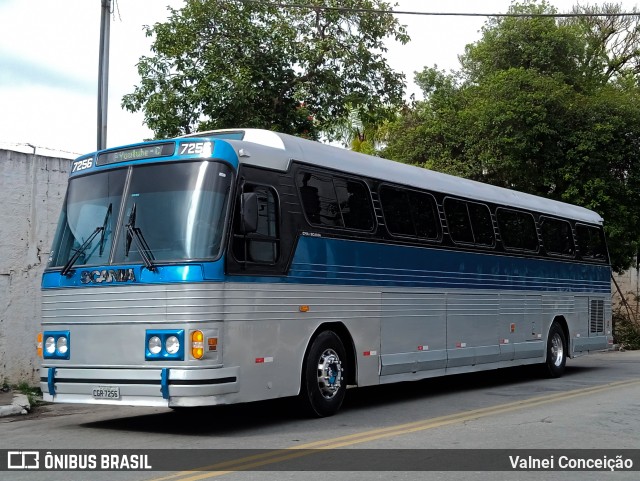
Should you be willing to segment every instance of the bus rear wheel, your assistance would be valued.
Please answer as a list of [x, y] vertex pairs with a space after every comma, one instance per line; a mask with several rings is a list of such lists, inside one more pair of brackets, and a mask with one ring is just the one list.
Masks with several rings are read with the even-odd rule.
[[567, 345], [564, 332], [558, 323], [554, 322], [550, 328], [547, 343], [546, 361], [544, 365], [544, 372], [549, 377], [556, 378], [562, 376], [565, 370], [567, 351]]
[[303, 372], [300, 399], [305, 410], [309, 414], [316, 417], [331, 416], [339, 410], [345, 397], [346, 387], [344, 372], [346, 365], [346, 353], [343, 343], [337, 334], [332, 331], [322, 331], [313, 341], [308, 350], [303, 367]]

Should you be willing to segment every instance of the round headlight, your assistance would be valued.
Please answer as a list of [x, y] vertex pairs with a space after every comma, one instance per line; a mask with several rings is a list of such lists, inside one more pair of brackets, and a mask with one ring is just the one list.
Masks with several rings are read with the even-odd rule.
[[62, 337], [59, 337], [56, 343], [56, 347], [57, 351], [61, 354], [65, 354], [67, 352], [68, 348], [68, 342], [66, 337], [64, 336], [60, 336]]
[[165, 347], [168, 353], [170, 354], [174, 354], [178, 352], [180, 348], [180, 344], [179, 339], [175, 336], [168, 336], [165, 342]]
[[153, 336], [149, 338], [148, 343], [148, 349], [152, 354], [156, 354], [160, 353], [161, 349], [161, 339], [157, 336]]
[[46, 338], [45, 343], [45, 351], [49, 354], [53, 354], [55, 351], [56, 346], [55, 339], [54, 337], [50, 336]]

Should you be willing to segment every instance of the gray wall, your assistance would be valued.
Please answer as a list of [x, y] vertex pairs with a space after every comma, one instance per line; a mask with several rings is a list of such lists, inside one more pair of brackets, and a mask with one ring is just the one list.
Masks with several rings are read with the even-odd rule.
[[[627, 302], [629, 307], [636, 318], [640, 318], [640, 271], [634, 266], [622, 274], [613, 274]], [[617, 290], [616, 286], [612, 282], [612, 291], [614, 303], [619, 305], [621, 302], [621, 298], [620, 294]], [[626, 313], [626, 309], [622, 312]]]
[[39, 364], [35, 351], [36, 336], [39, 329], [41, 303], [40, 288], [41, 275], [47, 262], [61, 206], [64, 198], [71, 160], [24, 153], [0, 149], [0, 383], [5, 382], [12, 384], [23, 382], [35, 384], [38, 378], [37, 371]]

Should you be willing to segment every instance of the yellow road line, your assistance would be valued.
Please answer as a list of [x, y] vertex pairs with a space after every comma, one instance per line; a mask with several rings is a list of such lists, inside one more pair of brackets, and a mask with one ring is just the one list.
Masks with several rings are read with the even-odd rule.
[[[322, 440], [236, 459], [173, 474], [169, 476], [154, 479], [149, 481], [164, 481], [168, 480], [193, 481], [216, 477], [238, 471], [248, 470], [267, 465], [307, 456], [321, 450], [334, 449], [386, 438], [463, 422], [554, 402], [558, 402], [622, 387], [628, 387], [640, 384], [640, 380], [628, 380], [610, 383], [602, 385], [532, 398], [494, 406], [397, 425], [356, 433], [335, 438]], [[208, 471], [203, 473], [194, 474], [194, 471]]]

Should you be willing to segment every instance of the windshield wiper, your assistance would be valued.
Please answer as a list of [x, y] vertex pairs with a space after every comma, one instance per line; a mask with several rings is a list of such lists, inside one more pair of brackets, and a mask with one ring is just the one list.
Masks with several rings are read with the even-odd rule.
[[99, 254], [100, 258], [103, 254], [104, 248], [104, 243], [106, 235], [106, 228], [108, 221], [109, 218], [112, 212], [112, 203], [110, 203], [103, 222], [102, 231], [100, 239], [99, 248]]
[[104, 248], [104, 242], [106, 234], [106, 227], [110, 216], [112, 212], [112, 203], [110, 203], [107, 210], [102, 226], [97, 228], [85, 242], [76, 250], [74, 254], [67, 262], [61, 271], [61, 275], [67, 275], [77, 260], [90, 245], [92, 241], [100, 231], [101, 235], [99, 247], [99, 252], [100, 258], [103, 254]]
[[126, 227], [127, 233], [125, 247], [125, 257], [127, 257], [129, 253], [131, 245], [131, 241], [134, 240], [146, 268], [151, 271], [156, 271], [157, 269], [153, 262], [154, 258], [153, 254], [142, 233], [141, 229], [135, 226], [136, 214], [136, 203], [133, 203]]
[[90, 245], [93, 240], [97, 235], [99, 233], [104, 230], [104, 227], [100, 226], [95, 229], [95, 230], [83, 243], [75, 252], [73, 256], [69, 259], [61, 271], [60, 274], [65, 276], [68, 275], [72, 267], [78, 259]]

